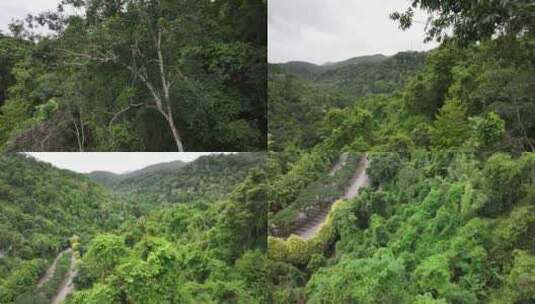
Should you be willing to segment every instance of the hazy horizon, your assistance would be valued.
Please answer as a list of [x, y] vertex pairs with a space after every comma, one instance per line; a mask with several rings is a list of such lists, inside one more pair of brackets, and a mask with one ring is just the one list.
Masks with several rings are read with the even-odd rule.
[[50, 10], [55, 10], [59, 1], [57, 0], [20, 0], [16, 1], [0, 1], [0, 29], [4, 34], [9, 32], [8, 30], [8, 26], [11, 22], [15, 20], [20, 19], [24, 20], [28, 14], [36, 15], [42, 12]]
[[268, 63], [285, 63], [291, 61], [302, 61], [322, 65], [329, 62], [338, 62], [360, 56], [379, 54], [390, 56], [403, 51], [427, 51], [434, 48], [439, 44], [432, 42], [424, 44], [426, 13], [422, 11], [415, 12], [415, 22], [409, 30], [403, 31], [399, 28], [397, 23], [389, 19], [389, 15], [395, 11], [402, 11], [410, 5], [410, 1], [404, 0], [349, 1], [343, 0], [331, 0], [327, 6], [324, 1], [316, 0], [269, 0], [268, 5]]
[[[16, 20], [24, 20], [28, 14], [36, 15], [48, 11], [55, 11], [60, 1], [61, 0], [20, 0], [16, 1], [0, 1], [0, 32], [4, 34], [9, 34], [8, 25]], [[66, 13], [75, 14], [79, 14], [83, 12], [82, 8], [78, 9], [74, 9], [70, 6], [65, 6]], [[47, 34], [51, 33], [46, 26], [43, 27], [39, 26], [32, 30], [42, 34]]]
[[80, 153], [72, 152], [26, 152], [25, 154], [29, 155], [41, 161], [49, 163], [58, 168], [62, 169], [66, 169], [74, 172], [86, 174], [96, 171], [105, 171], [117, 174], [122, 174], [138, 170], [153, 165], [180, 160], [186, 162], [191, 162], [203, 155], [220, 154], [225, 153], [203, 152], [114, 152], [105, 153], [99, 152]]
[[418, 52], [422, 52], [424, 51], [410, 50], [405, 50], [407, 51], [402, 51], [389, 55], [382, 54], [380, 53], [376, 53], [364, 55], [354, 56], [339, 60], [335, 61], [328, 61], [321, 63], [317, 63], [311, 62], [304, 60], [299, 60], [299, 59], [282, 62], [267, 62], [270, 64], [284, 64], [292, 62], [304, 62], [320, 66], [342, 62], [355, 58], [362, 57], [381, 55], [388, 57], [394, 56], [395, 55], [401, 52], [408, 52], [413, 51]]

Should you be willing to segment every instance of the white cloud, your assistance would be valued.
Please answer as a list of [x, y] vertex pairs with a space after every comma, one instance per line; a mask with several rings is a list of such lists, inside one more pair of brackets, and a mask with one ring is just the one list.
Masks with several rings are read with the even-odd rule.
[[9, 32], [8, 31], [8, 26], [13, 20], [20, 19], [25, 19], [28, 14], [36, 15], [42, 12], [50, 10], [55, 10], [60, 0], [0, 0], [0, 30], [5, 33]]
[[422, 11], [416, 14], [417, 23], [409, 30], [404, 32], [399, 29], [397, 24], [389, 19], [389, 15], [396, 10], [403, 10], [410, 5], [410, 1], [404, 0], [328, 0], [269, 0], [268, 5], [268, 58], [270, 62], [284, 62], [294, 60], [302, 60], [321, 64], [328, 61], [337, 61], [356, 56], [381, 53], [387, 55], [391, 55], [401, 51], [412, 50], [427, 50], [436, 46], [436, 43], [424, 44], [424, 22], [427, 16]]
[[106, 171], [116, 173], [122, 173], [129, 172], [140, 169], [150, 165], [178, 160], [189, 162], [194, 160], [203, 155], [215, 154], [213, 153], [199, 153], [195, 152], [173, 153], [84, 153], [77, 153], [51, 152], [43, 153], [29, 152], [28, 154], [39, 160], [50, 163], [56, 167], [82, 173], [88, 173], [94, 171]]

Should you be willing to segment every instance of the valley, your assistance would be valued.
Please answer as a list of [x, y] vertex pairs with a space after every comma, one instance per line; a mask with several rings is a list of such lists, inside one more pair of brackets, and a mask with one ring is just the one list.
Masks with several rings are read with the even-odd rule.
[[[94, 174], [84, 175], [55, 167], [24, 154], [0, 154], [1, 213], [2, 221], [0, 243], [4, 255], [0, 261], [0, 303], [117, 303], [128, 299], [137, 303], [157, 303], [240, 302], [263, 303], [263, 253], [265, 249], [265, 228], [264, 159], [262, 154], [237, 154], [204, 155], [191, 162], [153, 166], [128, 174], [144, 191], [147, 196], [137, 202], [134, 195], [125, 195], [111, 186], [93, 182]], [[167, 193], [164, 200], [155, 200], [150, 204], [151, 198], [158, 198], [158, 193]], [[182, 192], [188, 192], [191, 199], [183, 200]], [[122, 186], [130, 183], [121, 178]], [[188, 180], [184, 187], [179, 180]]]

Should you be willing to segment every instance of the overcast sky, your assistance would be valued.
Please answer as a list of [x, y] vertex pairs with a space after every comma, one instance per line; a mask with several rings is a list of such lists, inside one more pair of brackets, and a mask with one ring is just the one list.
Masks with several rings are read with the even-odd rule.
[[88, 173], [94, 171], [104, 171], [113, 172], [118, 174], [138, 170], [150, 165], [178, 160], [189, 162], [203, 155], [208, 155], [213, 153], [150, 153], [35, 153], [33, 152], [28, 154], [38, 159], [52, 164], [57, 167], [81, 173]]
[[0, 0], [0, 30], [5, 33], [9, 32], [8, 31], [8, 24], [14, 19], [23, 19], [29, 14], [35, 15], [41, 12], [49, 10], [55, 10], [60, 0]]
[[387, 55], [392, 55], [400, 51], [413, 50], [423, 51], [435, 47], [435, 43], [423, 44], [425, 23], [427, 16], [424, 12], [417, 12], [415, 19], [421, 23], [415, 23], [411, 29], [404, 32], [399, 29], [397, 24], [389, 19], [389, 14], [397, 10], [404, 10], [410, 5], [410, 1], [403, 0], [268, 0], [268, 58], [269, 62], [275, 63], [299, 60], [321, 64], [331, 61], [339, 61], [357, 56], [381, 53]]

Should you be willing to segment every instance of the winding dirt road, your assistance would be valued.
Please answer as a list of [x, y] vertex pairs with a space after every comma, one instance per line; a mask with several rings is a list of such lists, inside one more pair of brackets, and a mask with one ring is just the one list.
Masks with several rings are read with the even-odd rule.
[[345, 164], [349, 155], [349, 153], [345, 152], [346, 153], [342, 153], [335, 164], [331, 169], [329, 173], [330, 176], [334, 176], [336, 172], [340, 170]]
[[[356, 197], [358, 194], [360, 189], [369, 185], [369, 179], [366, 173], [367, 168], [369, 163], [366, 154], [361, 160], [357, 167], [349, 185], [346, 190], [344, 194], [343, 199], [350, 199]], [[297, 235], [303, 239], [307, 240], [315, 236], [327, 219], [328, 215], [330, 211], [330, 207], [324, 210], [312, 219], [305, 225], [296, 230], [294, 234]], [[344, 153], [341, 157], [341, 161], [338, 162], [337, 165], [341, 163]], [[347, 155], [344, 157], [347, 158]]]
[[69, 294], [73, 292], [74, 290], [73, 278], [77, 275], [77, 271], [75, 265], [75, 260], [74, 255], [71, 259], [71, 263], [70, 268], [66, 275], [57, 292], [53, 299], [52, 298], [51, 304], [59, 304], [63, 302]]
[[63, 251], [58, 254], [43, 276], [39, 281], [37, 287], [41, 287], [52, 278], [56, 270], [57, 264], [60, 258], [65, 254], [71, 252], [71, 251], [70, 247], [69, 249]]
[[[75, 263], [74, 257], [71, 257], [71, 264], [69, 270], [65, 276], [54, 297], [51, 302], [51, 304], [58, 304], [62, 303], [69, 294], [74, 290], [73, 279], [76, 276]], [[59, 253], [54, 260], [43, 276], [39, 281], [37, 286], [41, 287], [52, 278], [56, 270], [58, 262], [63, 255], [72, 252], [71, 247]]]

